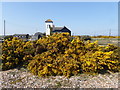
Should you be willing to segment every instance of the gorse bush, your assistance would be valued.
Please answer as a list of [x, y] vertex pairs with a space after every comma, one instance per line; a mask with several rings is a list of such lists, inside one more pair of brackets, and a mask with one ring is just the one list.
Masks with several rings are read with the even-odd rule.
[[23, 64], [23, 62], [25, 66], [25, 62], [27, 65], [28, 63], [27, 64], [28, 60], [32, 59], [32, 55], [34, 54], [33, 50], [34, 52], [34, 48], [32, 48], [32, 43], [28, 42], [26, 43], [22, 41], [22, 40], [15, 37], [11, 40], [12, 39], [6, 39], [2, 45], [3, 46], [2, 51], [2, 70], [5, 70], [13, 68], [19, 65], [19, 64]]
[[13, 38], [13, 36], [11, 35], [7, 36], [5, 36], [4, 39], [6, 40], [7, 39], [12, 40]]
[[[60, 57], [59, 59], [60, 55], [63, 55], [65, 51], [68, 47], [67, 43], [68, 45], [70, 41], [70, 36], [67, 34], [53, 34], [52, 36], [46, 37], [42, 39], [39, 39], [36, 43], [38, 47], [39, 45], [39, 50], [42, 50], [38, 52], [41, 52], [37, 54], [34, 58], [35, 59], [31, 61], [28, 66], [28, 69], [35, 74], [39, 75], [40, 76], [58, 75], [62, 75], [67, 73], [64, 73], [68, 71], [65, 71], [61, 68], [64, 68], [64, 64], [66, 66], [65, 62], [67, 62], [66, 63], [70, 61], [66, 61], [65, 60], [63, 61]], [[35, 63], [36, 61], [36, 63], [35, 68], [33, 62]], [[39, 62], [39, 65], [36, 64], [38, 64], [37, 62]], [[34, 69], [38, 68], [37, 69], [37, 70]], [[62, 65], [63, 63], [63, 67]]]
[[108, 71], [106, 70], [115, 71], [119, 71], [120, 63], [117, 61], [119, 61], [117, 53], [119, 52], [115, 51], [119, 48], [115, 46], [110, 44], [109, 44], [106, 46], [99, 46], [97, 42], [97, 41], [92, 43], [89, 41], [88, 40], [85, 44], [79, 37], [75, 37], [73, 40], [68, 34], [63, 33], [59, 34], [54, 34], [51, 36], [40, 39], [36, 42], [37, 45], [42, 48], [42, 52], [36, 55], [32, 61], [28, 64], [28, 68], [33, 74], [41, 76], [61, 75], [64, 75], [68, 77], [72, 75], [76, 75], [80, 73], [99, 73], [102, 71]]
[[91, 38], [120, 38], [120, 36], [104, 36], [101, 35], [97, 36], [91, 36]]
[[118, 50], [119, 52], [120, 48], [111, 44], [109, 44], [106, 46], [99, 46], [97, 42], [97, 41], [92, 43], [89, 41], [85, 42], [78, 37], [72, 37], [67, 33], [62, 33], [58, 34], [54, 34], [51, 36], [44, 37], [36, 41], [30, 42], [32, 41], [24, 42], [22, 40], [15, 38], [14, 37], [11, 41], [7, 40], [3, 43], [3, 53], [2, 57], [3, 61], [3, 68], [4, 70], [12, 68], [22, 63], [22, 65], [26, 66], [29, 71], [36, 75], [41, 76], [45, 76], [43, 77], [50, 76], [63, 75], [69, 77], [73, 75], [77, 75], [81, 73], [100, 73], [103, 71], [107, 71], [107, 70], [115, 72], [120, 70], [120, 66], [119, 59]]
[[23, 47], [24, 53], [23, 51], [24, 56], [22, 60], [23, 60], [23, 66], [27, 67], [28, 64], [31, 59], [32, 61], [34, 54], [35, 56], [35, 48], [32, 42], [30, 41], [29, 41], [25, 43]]
[[2, 53], [2, 65], [3, 63], [2, 68], [4, 70], [9, 69], [14, 67], [20, 63], [20, 59], [21, 61], [24, 56], [23, 51], [24, 53], [23, 48], [24, 42], [23, 41], [16, 38], [13, 38], [11, 41], [8, 39], [5, 40], [3, 44]]
[[43, 49], [43, 51], [47, 51], [51, 50], [53, 52], [57, 54], [57, 53], [61, 53], [65, 51], [65, 47], [66, 49], [67, 47], [68, 42], [69, 44], [70, 38], [69, 34], [53, 34], [52, 36], [46, 37], [42, 39], [39, 39], [36, 43], [37, 45]]

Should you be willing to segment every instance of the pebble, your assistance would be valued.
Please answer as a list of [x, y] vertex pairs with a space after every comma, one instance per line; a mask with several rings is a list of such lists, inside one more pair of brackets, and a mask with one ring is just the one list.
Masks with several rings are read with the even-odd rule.
[[44, 78], [33, 75], [30, 73], [26, 71], [22, 70], [14, 69], [15, 70], [0, 71], [0, 84], [1, 88], [118, 88], [118, 73], [114, 73], [101, 75], [101, 74], [93, 76], [89, 75], [86, 76], [86, 75], [73, 76], [69, 78], [67, 78], [64, 76], [51, 76], [47, 78]]

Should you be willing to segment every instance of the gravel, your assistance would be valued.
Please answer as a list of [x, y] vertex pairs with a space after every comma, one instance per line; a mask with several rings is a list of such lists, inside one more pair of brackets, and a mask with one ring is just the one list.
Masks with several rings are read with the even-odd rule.
[[51, 76], [46, 78], [40, 77], [33, 75], [26, 70], [27, 69], [21, 68], [20, 70], [16, 69], [13, 69], [5, 71], [0, 71], [0, 87], [3, 88], [118, 88], [118, 87], [120, 83], [118, 82], [120, 79], [118, 76], [119, 73], [117, 72], [118, 73], [103, 74], [105, 75], [101, 74], [95, 75], [81, 74], [77, 76], [73, 76], [69, 78], [68, 78], [64, 76]]

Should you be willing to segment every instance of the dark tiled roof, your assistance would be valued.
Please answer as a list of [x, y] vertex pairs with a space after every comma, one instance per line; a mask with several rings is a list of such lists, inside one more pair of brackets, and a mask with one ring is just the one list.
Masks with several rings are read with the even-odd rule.
[[53, 32], [71, 32], [69, 29], [64, 26], [65, 27], [55, 27], [53, 28]]
[[54, 26], [53, 31], [57, 30], [61, 30], [65, 27], [55, 27]]

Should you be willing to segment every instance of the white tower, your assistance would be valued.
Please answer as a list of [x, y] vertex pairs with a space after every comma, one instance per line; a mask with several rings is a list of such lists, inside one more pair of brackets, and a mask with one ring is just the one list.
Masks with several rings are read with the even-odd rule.
[[46, 37], [48, 34], [49, 36], [51, 32], [51, 28], [53, 28], [53, 21], [49, 19], [45, 21], [46, 29]]

